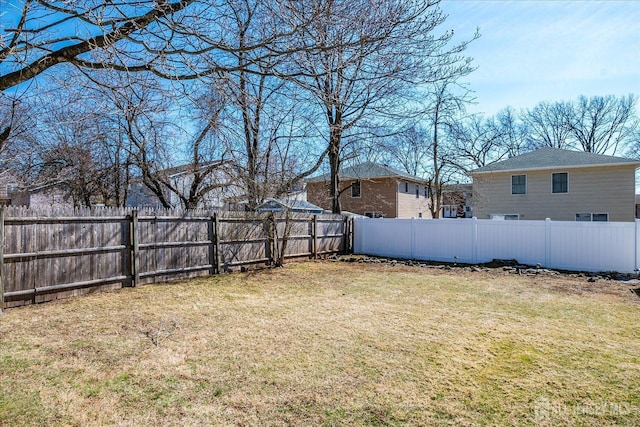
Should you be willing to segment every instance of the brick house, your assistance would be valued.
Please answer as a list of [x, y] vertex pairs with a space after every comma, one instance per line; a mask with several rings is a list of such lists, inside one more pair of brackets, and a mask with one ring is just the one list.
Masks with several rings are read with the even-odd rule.
[[[344, 211], [371, 217], [398, 218], [431, 218], [429, 207], [430, 198], [428, 188], [424, 179], [408, 174], [385, 165], [371, 162], [368, 162], [345, 168], [340, 171], [341, 206]], [[309, 202], [328, 210], [331, 210], [331, 198], [329, 194], [330, 175], [326, 174], [307, 180], [307, 198]]]

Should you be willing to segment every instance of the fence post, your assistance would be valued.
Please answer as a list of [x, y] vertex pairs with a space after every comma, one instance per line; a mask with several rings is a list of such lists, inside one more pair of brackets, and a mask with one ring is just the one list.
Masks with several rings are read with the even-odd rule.
[[215, 212], [207, 222], [207, 230], [209, 243], [208, 248], [209, 264], [210, 266], [209, 271], [209, 275], [215, 275], [215, 233], [214, 229], [215, 219]]
[[551, 267], [550, 263], [551, 259], [551, 219], [546, 217], [545, 222], [545, 267]]
[[4, 308], [4, 220], [5, 214], [4, 207], [0, 207], [0, 317]]
[[275, 222], [275, 217], [273, 212], [270, 212], [265, 218], [266, 223], [267, 227], [267, 256], [269, 265], [274, 265], [275, 261], [275, 251], [277, 250], [276, 241], [276, 233], [274, 229], [277, 225]]
[[353, 254], [354, 252], [354, 224], [355, 218], [349, 218], [349, 232], [347, 237], [347, 241], [349, 245], [349, 254]]
[[140, 264], [139, 237], [139, 233], [138, 210], [133, 208], [131, 218], [131, 229], [130, 233], [131, 239], [131, 246], [132, 250], [131, 263], [132, 287], [136, 287], [139, 282], [140, 278], [139, 270]]
[[477, 265], [478, 261], [478, 221], [477, 217], [473, 217], [472, 220], [472, 263]]
[[411, 240], [410, 257], [411, 260], [414, 260], [416, 256], [416, 220], [415, 218], [411, 218], [410, 229]]
[[[364, 245], [365, 238], [364, 237], [365, 233], [362, 232], [362, 222], [360, 218], [354, 218], [352, 225], [352, 249], [353, 247], [352, 254], [360, 254], [364, 252], [365, 243]], [[355, 232], [358, 228], [360, 231], [357, 237]]]
[[635, 221], [636, 225], [636, 237], [633, 243], [635, 259], [634, 262], [634, 271], [636, 274], [640, 273], [640, 260], [638, 260], [638, 257], [640, 257], [640, 248], [638, 247], [638, 243], [640, 243], [640, 219], [636, 219]]
[[216, 274], [220, 274], [220, 252], [219, 229], [219, 219], [217, 213], [214, 213], [213, 218], [213, 240], [214, 246], [213, 248], [214, 252], [214, 256], [213, 261], [214, 271]]
[[312, 218], [311, 228], [312, 250], [312, 255], [314, 260], [318, 258], [318, 245], [317, 224], [317, 214], [314, 214]]

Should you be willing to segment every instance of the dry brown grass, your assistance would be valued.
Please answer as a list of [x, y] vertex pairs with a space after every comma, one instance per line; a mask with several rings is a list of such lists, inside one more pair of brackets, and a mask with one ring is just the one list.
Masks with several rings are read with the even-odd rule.
[[0, 425], [10, 425], [567, 425], [640, 424], [640, 299], [623, 284], [610, 282], [587, 283], [585, 278], [548, 278], [416, 268], [318, 262], [290, 265], [285, 268], [128, 289], [6, 311], [0, 319]]

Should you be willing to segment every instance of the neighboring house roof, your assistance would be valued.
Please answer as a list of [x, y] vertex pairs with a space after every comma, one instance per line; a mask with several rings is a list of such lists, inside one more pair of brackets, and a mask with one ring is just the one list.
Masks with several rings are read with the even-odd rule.
[[[416, 176], [406, 173], [383, 164], [371, 162], [366, 162], [360, 164], [348, 167], [340, 170], [339, 175], [341, 180], [360, 179], [359, 180], [381, 178], [401, 178], [412, 181], [419, 182], [424, 182], [425, 180]], [[330, 174], [325, 174], [320, 176], [309, 178], [306, 182], [322, 182], [330, 180]]]
[[281, 199], [268, 198], [256, 209], [263, 212], [276, 211], [281, 211], [283, 208], [294, 212], [299, 212], [322, 213], [323, 209], [313, 204], [303, 200], [293, 199]]
[[475, 174], [497, 172], [566, 168], [630, 165], [640, 165], [640, 160], [591, 153], [578, 151], [567, 150], [547, 147], [543, 148], [482, 167], [469, 172], [469, 174]]

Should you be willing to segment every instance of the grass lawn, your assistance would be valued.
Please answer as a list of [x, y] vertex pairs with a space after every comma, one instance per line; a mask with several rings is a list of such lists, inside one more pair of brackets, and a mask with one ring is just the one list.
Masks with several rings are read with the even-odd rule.
[[499, 270], [489, 272], [323, 262], [307, 262], [273, 270], [235, 274], [107, 292], [35, 306], [6, 310], [0, 320], [0, 425], [179, 425], [640, 425], [640, 300], [624, 283], [600, 281], [589, 284], [585, 278], [507, 275]]

